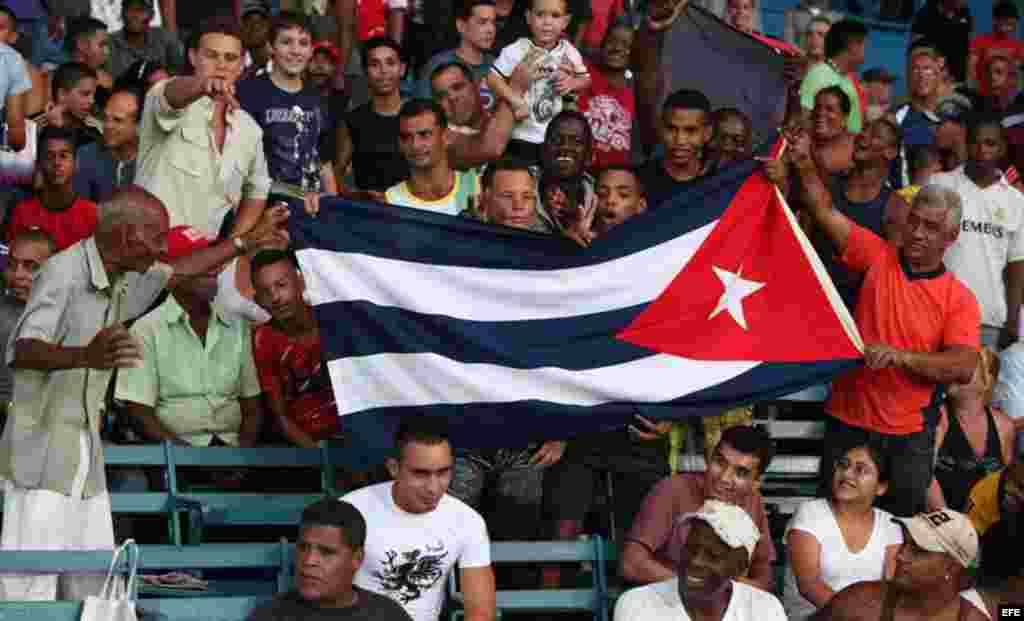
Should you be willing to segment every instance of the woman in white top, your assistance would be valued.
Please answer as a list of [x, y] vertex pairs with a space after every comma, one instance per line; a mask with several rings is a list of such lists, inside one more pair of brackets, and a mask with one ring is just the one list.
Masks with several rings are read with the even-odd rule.
[[833, 595], [853, 583], [892, 577], [895, 557], [902, 542], [902, 529], [892, 521], [890, 514], [873, 506], [876, 499], [887, 492], [891, 464], [880, 447], [868, 440], [850, 444], [836, 462], [830, 498], [810, 500], [800, 506], [787, 528], [786, 535], [788, 562], [785, 581], [783, 602], [789, 621], [802, 621], [826, 605]]

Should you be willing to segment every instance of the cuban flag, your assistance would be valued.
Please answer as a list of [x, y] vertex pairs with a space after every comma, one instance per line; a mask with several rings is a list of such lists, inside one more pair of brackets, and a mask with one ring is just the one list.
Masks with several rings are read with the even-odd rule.
[[319, 321], [322, 344], [343, 425], [363, 443], [384, 447], [398, 418], [412, 414], [448, 417], [454, 442], [481, 448], [512, 446], [628, 425], [641, 406], [645, 415], [666, 418], [717, 413], [731, 407], [784, 395], [827, 380], [861, 359], [862, 344], [852, 320], [814, 252], [777, 191], [750, 160], [714, 176], [659, 207], [629, 220], [584, 249], [567, 240], [409, 208], [326, 199], [317, 218], [293, 217], [292, 234], [310, 300]]

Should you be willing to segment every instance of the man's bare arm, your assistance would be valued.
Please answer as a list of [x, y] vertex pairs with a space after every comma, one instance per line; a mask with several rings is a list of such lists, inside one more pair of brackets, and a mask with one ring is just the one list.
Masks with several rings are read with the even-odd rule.
[[389, 37], [398, 44], [402, 46], [406, 23], [407, 11], [403, 9], [389, 9], [387, 17], [387, 32]]
[[452, 142], [448, 152], [454, 168], [461, 170], [472, 168], [499, 159], [504, 152], [511, 137], [512, 131], [515, 124], [514, 114], [509, 104], [503, 100], [499, 100], [495, 112], [485, 126], [479, 135], [462, 137]]
[[176, 16], [176, 0], [159, 0], [160, 5], [163, 28], [172, 34], [178, 35], [178, 28]]
[[[821, 178], [814, 160], [803, 149], [798, 153], [794, 144], [793, 163], [798, 173], [802, 192], [803, 204], [820, 228], [825, 232], [832, 242], [840, 255], [844, 252], [852, 229], [851, 220], [834, 208], [830, 193]], [[807, 141], [806, 137], [800, 140]]]
[[169, 441], [182, 446], [190, 446], [172, 431], [158, 418], [154, 407], [134, 402], [123, 402], [122, 411], [125, 416], [135, 422], [140, 434], [148, 440], [159, 442]]
[[336, 150], [334, 163], [335, 169], [335, 173], [338, 183], [340, 192], [346, 190], [345, 179], [353, 154], [353, 146], [350, 133], [346, 121], [342, 120], [338, 122], [336, 130]]
[[257, 444], [262, 428], [264, 417], [263, 406], [261, 396], [246, 398], [239, 398], [239, 402], [242, 416], [239, 437], [239, 445], [242, 447], [253, 447]]
[[827, 606], [821, 609], [812, 617], [810, 621], [877, 621], [880, 617], [882, 602], [885, 596], [884, 589], [881, 582], [862, 582], [853, 584], [835, 595], [829, 602]]
[[333, 5], [337, 29], [337, 44], [339, 52], [338, 72], [343, 73], [347, 67], [351, 53], [354, 47], [357, 35], [357, 0], [335, 0]]
[[676, 576], [675, 570], [658, 560], [650, 550], [645, 545], [635, 541], [626, 541], [623, 546], [620, 572], [623, 578], [634, 584], [648, 584], [670, 579]]
[[7, 130], [7, 146], [15, 151], [19, 151], [23, 149], [26, 143], [26, 136], [25, 111], [29, 93], [27, 92], [7, 97], [5, 101]]

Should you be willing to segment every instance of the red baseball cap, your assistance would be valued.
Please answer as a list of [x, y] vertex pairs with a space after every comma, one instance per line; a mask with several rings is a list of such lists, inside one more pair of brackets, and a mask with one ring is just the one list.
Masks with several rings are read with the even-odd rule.
[[161, 259], [166, 262], [175, 260], [187, 256], [212, 244], [213, 240], [198, 230], [190, 226], [183, 225], [171, 228], [167, 235], [167, 252]]
[[330, 56], [335, 64], [340, 63], [340, 52], [336, 45], [328, 41], [319, 41], [313, 45], [313, 53], [314, 55], [319, 52], [324, 52]]

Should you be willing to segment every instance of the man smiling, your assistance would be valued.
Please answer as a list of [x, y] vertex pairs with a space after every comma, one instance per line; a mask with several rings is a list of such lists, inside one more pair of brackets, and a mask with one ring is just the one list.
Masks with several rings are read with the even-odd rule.
[[774, 454], [772, 439], [762, 430], [747, 426], [737, 426], [725, 430], [718, 445], [712, 454], [705, 473], [684, 473], [671, 476], [655, 485], [645, 499], [623, 546], [621, 573], [630, 582], [644, 584], [672, 579], [683, 559], [686, 529], [675, 529], [679, 517], [696, 510], [708, 500], [715, 500], [741, 507], [752, 517], [762, 535], [750, 560], [749, 577], [739, 579], [765, 590], [772, 590], [773, 578], [771, 564], [776, 558], [763, 501], [754, 484], [768, 467]]
[[689, 533], [683, 537], [682, 552], [677, 566], [678, 576], [670, 579], [626, 592], [617, 603], [614, 616], [615, 621], [656, 621], [672, 619], [720, 621], [726, 618], [741, 620], [773, 621], [787, 619], [779, 601], [772, 595], [737, 580], [749, 567], [762, 533], [742, 508], [716, 500], [707, 500], [698, 511], [681, 516], [680, 529], [687, 526]]

